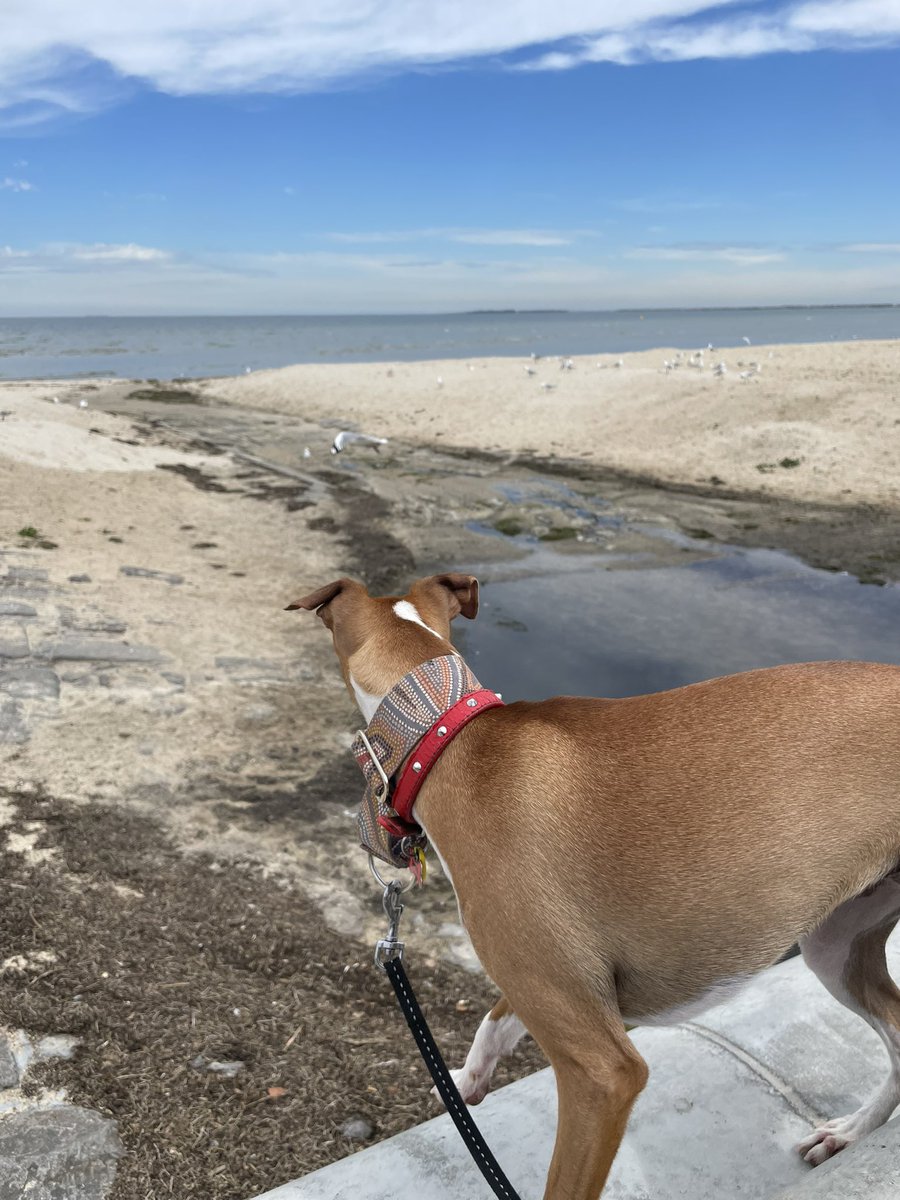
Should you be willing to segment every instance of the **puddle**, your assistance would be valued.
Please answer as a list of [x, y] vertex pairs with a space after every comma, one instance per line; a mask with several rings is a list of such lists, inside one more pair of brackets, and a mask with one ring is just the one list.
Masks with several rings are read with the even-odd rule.
[[482, 584], [479, 620], [455, 631], [459, 647], [484, 685], [502, 692], [507, 700], [566, 694], [624, 696], [669, 688], [728, 673], [789, 662], [834, 659], [858, 659], [900, 663], [900, 586], [866, 587], [854, 577], [815, 569], [784, 553], [699, 543], [672, 532], [641, 526], [643, 534], [693, 550], [702, 545], [706, 558], [675, 565], [658, 565], [649, 556], [569, 555], [542, 545], [514, 564], [472, 566]]

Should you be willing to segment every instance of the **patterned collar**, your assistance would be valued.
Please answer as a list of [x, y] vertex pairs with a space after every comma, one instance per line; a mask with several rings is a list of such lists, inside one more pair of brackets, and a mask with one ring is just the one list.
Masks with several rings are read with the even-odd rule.
[[[470, 719], [503, 702], [495, 693], [485, 692], [460, 655], [444, 655], [423, 663], [402, 678], [379, 705], [366, 730], [358, 732], [351, 749], [365, 777], [366, 785], [358, 816], [360, 843], [368, 852], [398, 868], [409, 868], [420, 883], [424, 877], [424, 853], [428, 839], [412, 818], [412, 804], [419, 787], [446, 744]], [[401, 767], [420, 746], [424, 749], [397, 779]], [[398, 790], [403, 792], [406, 801], [396, 809]]]

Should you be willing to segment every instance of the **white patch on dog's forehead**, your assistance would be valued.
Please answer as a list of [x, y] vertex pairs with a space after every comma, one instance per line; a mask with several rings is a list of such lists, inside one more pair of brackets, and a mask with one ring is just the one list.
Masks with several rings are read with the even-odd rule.
[[440, 639], [444, 640], [441, 634], [436, 631], [425, 623], [415, 606], [411, 602], [404, 600], [396, 602], [393, 606], [393, 611], [400, 618], [417, 624]]

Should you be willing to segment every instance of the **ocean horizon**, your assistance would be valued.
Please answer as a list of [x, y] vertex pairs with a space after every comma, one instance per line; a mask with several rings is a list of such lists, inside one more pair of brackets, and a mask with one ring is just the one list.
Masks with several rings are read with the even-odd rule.
[[130, 379], [190, 379], [232, 375], [302, 363], [381, 362], [459, 358], [601, 355], [668, 347], [686, 350], [754, 344], [783, 344], [900, 338], [900, 304], [597, 310], [487, 310], [429, 315], [272, 316], [108, 316], [0, 318], [0, 379], [111, 377]]

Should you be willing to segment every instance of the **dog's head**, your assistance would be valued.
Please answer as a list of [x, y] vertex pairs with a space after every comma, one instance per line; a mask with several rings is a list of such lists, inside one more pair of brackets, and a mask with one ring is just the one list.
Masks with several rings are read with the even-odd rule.
[[287, 606], [288, 610], [313, 610], [331, 632], [344, 679], [350, 693], [368, 721], [381, 700], [403, 676], [427, 660], [455, 652], [450, 640], [450, 623], [458, 614], [474, 620], [478, 607], [478, 582], [474, 576], [450, 573], [432, 576], [416, 581], [405, 596], [371, 597], [362, 583], [348, 578], [339, 579], [322, 587]]

